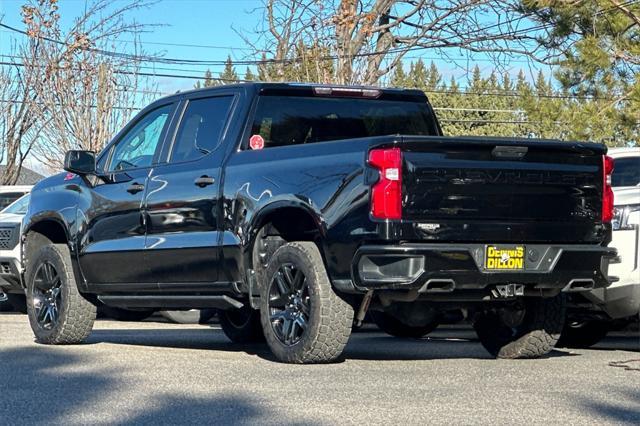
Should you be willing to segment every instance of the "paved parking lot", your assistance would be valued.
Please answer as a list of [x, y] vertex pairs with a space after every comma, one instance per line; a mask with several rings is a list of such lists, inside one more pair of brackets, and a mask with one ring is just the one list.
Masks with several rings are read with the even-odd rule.
[[[81, 424], [93, 423], [204, 424], [218, 423], [301, 424], [403, 424], [433, 423], [442, 424], [497, 424], [561, 422], [574, 424], [597, 423], [637, 423], [640, 419], [640, 371], [611, 366], [610, 362], [640, 359], [640, 338], [635, 334], [615, 335], [591, 350], [555, 350], [547, 360], [511, 361], [491, 359], [476, 340], [473, 331], [457, 328], [446, 328], [421, 341], [394, 339], [371, 329], [354, 334], [347, 348], [344, 362], [331, 365], [293, 366], [273, 362], [267, 348], [261, 345], [236, 345], [229, 343], [217, 326], [184, 326], [148, 321], [141, 323], [99, 321], [87, 344], [67, 347], [51, 347], [35, 344], [25, 315], [0, 314], [0, 424], [34, 423]], [[640, 369], [640, 362], [630, 362], [628, 366]]]

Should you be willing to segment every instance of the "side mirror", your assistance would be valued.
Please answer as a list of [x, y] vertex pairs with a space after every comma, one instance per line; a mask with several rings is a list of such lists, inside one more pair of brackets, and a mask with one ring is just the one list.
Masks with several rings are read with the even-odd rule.
[[64, 161], [64, 170], [70, 172], [80, 175], [95, 174], [96, 172], [96, 163], [95, 154], [93, 151], [79, 150], [71, 150], [66, 153]]

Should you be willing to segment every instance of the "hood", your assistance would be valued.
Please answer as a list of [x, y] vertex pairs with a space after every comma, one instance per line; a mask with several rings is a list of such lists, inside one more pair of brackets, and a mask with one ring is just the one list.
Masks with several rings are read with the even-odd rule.
[[13, 224], [14, 223], [21, 223], [24, 216], [24, 215], [8, 213], [0, 213], [0, 226], [3, 224], [9, 223]]

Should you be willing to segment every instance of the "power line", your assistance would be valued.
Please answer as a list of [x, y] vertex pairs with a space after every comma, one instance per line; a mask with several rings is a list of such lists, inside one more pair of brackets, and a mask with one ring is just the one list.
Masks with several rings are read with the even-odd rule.
[[[115, 74], [140, 76], [157, 77], [180, 78], [184, 79], [201, 80], [205, 80], [205, 78], [201, 76], [182, 75], [172, 74], [157, 73], [147, 72], [141, 72], [122, 70], [113, 70]], [[252, 81], [241, 79], [236, 80], [212, 77], [208, 77], [209, 81], [210, 80], [228, 83], [239, 83], [250, 82]], [[42, 66], [33, 65], [14, 62], [0, 61], [0, 65], [7, 65], [21, 67], [32, 67], [41, 68]]]
[[[496, 24], [470, 31], [466, 33], [458, 34], [439, 40], [440, 43], [446, 43], [440, 46], [416, 46], [408, 48], [401, 48], [391, 49], [381, 52], [369, 52], [359, 53], [352, 55], [327, 55], [316, 58], [318, 60], [336, 60], [342, 58], [351, 58], [375, 56], [429, 49], [440, 47], [450, 47], [447, 42], [453, 39], [481, 32], [494, 27], [507, 25], [513, 22], [523, 20], [525, 17], [519, 17], [502, 23]], [[108, 56], [135, 61], [151, 62], [171, 64], [198, 65], [224, 65], [227, 61], [211, 60], [199, 60], [179, 58], [170, 58], [154, 56], [148, 56], [134, 55], [86, 47], [80, 49]], [[303, 58], [277, 60], [273, 59], [259, 60], [251, 60], [235, 61], [234, 65], [260, 65], [282, 63], [284, 64], [298, 62]], [[496, 34], [488, 36], [490, 38], [502, 38], [507, 35], [512, 36], [526, 32], [535, 31], [549, 27], [546, 24], [522, 29], [506, 34]], [[24, 35], [29, 36], [27, 32], [0, 22], [0, 26], [10, 30]], [[40, 36], [39, 38], [58, 44], [69, 46], [69, 44], [63, 41], [54, 39], [48, 37]]]
[[[536, 14], [528, 13], [512, 19], [451, 36], [437, 41], [441, 45], [423, 46], [417, 46], [406, 48], [398, 48], [381, 51], [359, 53], [352, 55], [326, 55], [315, 59], [322, 60], [336, 60], [344, 57], [350, 58], [376, 56], [437, 48], [456, 47], [447, 42], [454, 39], [480, 33], [489, 29], [506, 26], [516, 22], [520, 22]], [[224, 65], [226, 61], [212, 60], [199, 60], [180, 58], [170, 58], [155, 56], [149, 56], [135, 55], [86, 47], [80, 49], [108, 56], [135, 61], [163, 63], [178, 65], [194, 65], [211, 66]], [[513, 37], [518, 34], [552, 28], [554, 24], [543, 24], [516, 30], [505, 34], [488, 34], [483, 41], [494, 39], [501, 39], [507, 36]], [[276, 60], [272, 59], [262, 60], [251, 60], [235, 61], [234, 65], [259, 65], [279, 63], [288, 63], [299, 62], [301, 58]], [[597, 15], [601, 15], [610, 11], [619, 9], [619, 7], [637, 3], [638, 0], [630, 0], [620, 5], [599, 11]], [[28, 36], [27, 32], [0, 22], [0, 27]], [[69, 46], [66, 42], [39, 35], [39, 38], [58, 44]], [[146, 42], [146, 44], [161, 44], [158, 42]], [[223, 48], [223, 46], [207, 46], [214, 48]], [[131, 43], [134, 41], [120, 41], [124, 43]], [[176, 44], [175, 45], [190, 46], [187, 44]], [[242, 48], [227, 47], [231, 49], [240, 49]]]
[[[441, 89], [421, 89], [426, 93], [471, 96], [485, 96], [508, 97], [522, 97], [518, 92], [508, 91], [477, 92], [470, 90], [464, 91], [460, 91]], [[152, 77], [175, 78], [197, 80], [205, 80], [205, 77], [200, 76], [147, 72], [132, 71], [124, 70], [113, 70], [114, 74], [129, 75]], [[565, 95], [543, 94], [531, 94], [537, 98], [562, 99], [597, 100], [613, 101], [615, 98], [610, 98], [581, 95]], [[227, 79], [216, 77], [209, 77], [210, 80], [226, 83], [249, 83], [253, 81], [242, 79]], [[25, 64], [14, 62], [0, 61], [0, 65], [8, 65], [22, 67], [39, 67], [36, 65]]]

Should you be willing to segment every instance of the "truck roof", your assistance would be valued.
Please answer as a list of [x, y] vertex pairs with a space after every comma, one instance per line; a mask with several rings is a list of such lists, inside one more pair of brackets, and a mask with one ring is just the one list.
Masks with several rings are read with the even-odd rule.
[[244, 82], [239, 83], [201, 88], [177, 92], [159, 99], [165, 100], [176, 97], [180, 97], [197, 93], [213, 93], [231, 88], [251, 88], [259, 92], [266, 91], [285, 91], [310, 90], [316, 88], [350, 89], [371, 90], [377, 90], [384, 94], [405, 95], [403, 96], [426, 98], [425, 92], [417, 89], [394, 88], [374, 86], [356, 85], [323, 84], [313, 83], [281, 82]]

